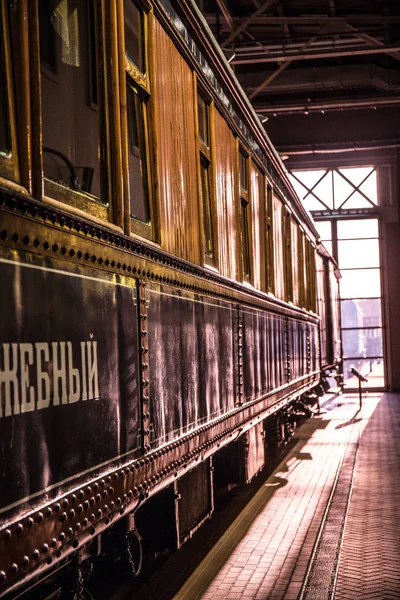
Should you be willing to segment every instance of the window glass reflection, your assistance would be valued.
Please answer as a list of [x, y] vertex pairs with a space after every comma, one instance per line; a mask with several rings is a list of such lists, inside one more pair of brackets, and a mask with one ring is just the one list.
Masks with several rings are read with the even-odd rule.
[[100, 198], [99, 137], [98, 107], [93, 103], [92, 82], [96, 80], [95, 72], [88, 76], [96, 61], [92, 60], [96, 52], [95, 41], [91, 35], [92, 2], [81, 0], [40, 0], [39, 5], [41, 60], [42, 67], [41, 78], [43, 148], [44, 173], [47, 178], [73, 190], [85, 192]]
[[3, 27], [1, 11], [0, 9], [0, 85], [0, 153], [8, 154], [11, 149], [11, 145], [9, 125], [8, 104], [6, 73], [5, 63]]
[[145, 146], [146, 142], [145, 135], [145, 125], [143, 104], [137, 93], [128, 84], [127, 88], [128, 122], [129, 181], [130, 195], [130, 215], [146, 223], [150, 222], [150, 213], [146, 183], [147, 181], [146, 158]]
[[325, 241], [333, 239], [332, 238], [332, 229], [331, 222], [329, 221], [316, 221], [315, 224], [317, 230], [321, 238], [321, 240]]
[[362, 327], [378, 327], [382, 326], [381, 303], [380, 298], [370, 299], [360, 300], [354, 299], [341, 301], [341, 320], [343, 328]]
[[379, 243], [377, 239], [370, 239], [366, 240], [354, 240], [338, 241], [338, 260], [340, 269], [355, 268], [379, 267]]
[[359, 329], [345, 330], [342, 332], [343, 352], [344, 358], [361, 357], [378, 357], [382, 356], [383, 349], [382, 344], [382, 330], [379, 328], [372, 328], [370, 329]]
[[125, 26], [125, 51], [128, 57], [143, 74], [145, 70], [143, 47], [142, 24], [142, 15], [132, 0], [124, 0]]
[[339, 220], [337, 224], [338, 239], [349, 239], [372, 238], [378, 238], [379, 234], [378, 229], [378, 219], [352, 219], [350, 220]]
[[341, 298], [373, 298], [380, 297], [380, 269], [365, 269], [363, 270], [347, 270], [341, 272], [342, 276], [340, 283], [340, 292]]
[[359, 371], [363, 376], [367, 378], [367, 383], [363, 383], [363, 387], [372, 388], [380, 388], [384, 386], [384, 366], [382, 358], [373, 359], [363, 358], [343, 360], [343, 372], [345, 388], [358, 388], [358, 380], [351, 372], [351, 368], [353, 367]]

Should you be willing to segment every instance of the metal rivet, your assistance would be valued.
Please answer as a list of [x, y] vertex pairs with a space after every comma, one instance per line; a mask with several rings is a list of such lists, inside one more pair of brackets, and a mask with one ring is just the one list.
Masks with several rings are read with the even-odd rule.
[[68, 499], [66, 498], [65, 497], [62, 501], [62, 506], [64, 507], [68, 506]]
[[43, 544], [42, 548], [42, 552], [45, 553], [47, 553], [49, 551], [49, 547], [47, 543], [46, 543], [44, 544]]
[[5, 581], [6, 577], [6, 573], [4, 571], [0, 571], [0, 581], [3, 581], [1, 582]]
[[95, 515], [92, 513], [89, 518], [91, 520], [89, 521], [94, 521], [95, 519]]
[[92, 507], [93, 506], [95, 502], [95, 498], [93, 497], [91, 497], [89, 501], [89, 503]]
[[89, 485], [86, 489], [86, 494], [89, 495], [91, 494], [91, 490], [92, 491], [90, 486]]
[[11, 570], [14, 575], [17, 574], [18, 570], [18, 565], [15, 563], [14, 562], [11, 566]]
[[80, 503], [77, 507], [77, 512], [80, 513], [83, 511], [83, 505], [81, 504]]
[[22, 563], [24, 567], [27, 567], [28, 566], [30, 561], [29, 562], [29, 557], [25, 555], [22, 560]]
[[57, 541], [56, 538], [52, 538], [51, 543], [50, 541], [50, 546], [53, 547], [55, 547], [57, 545]]
[[115, 507], [115, 503], [116, 502], [112, 501], [110, 503], [110, 509], [113, 509]]
[[37, 550], [36, 548], [33, 552], [33, 558], [36, 560], [38, 560], [40, 555], [38, 548]]
[[99, 485], [96, 481], [96, 483], [94, 483], [93, 488], [96, 492], [99, 487]]
[[102, 515], [102, 510], [100, 509], [98, 509], [97, 514], [97, 515], [99, 519]]
[[10, 529], [6, 529], [4, 533], [4, 538], [7, 540], [11, 538], [12, 534]]
[[89, 506], [89, 502], [87, 499], [84, 503], [84, 507], [86, 510]]
[[54, 510], [57, 512], [59, 512], [61, 508], [61, 507], [60, 503], [56, 503], [55, 505], [54, 503]]
[[75, 494], [72, 494], [70, 498], [72, 504], [73, 503], [75, 502], [77, 498]]
[[68, 536], [72, 536], [73, 534], [73, 530], [70, 526], [70, 528], [68, 528], [67, 532]]
[[53, 511], [52, 511], [51, 507], [47, 507], [45, 514], [46, 514], [46, 517], [50, 517], [51, 516]]
[[72, 520], [75, 516], [75, 510], [71, 509], [69, 512], [69, 518]]
[[101, 496], [102, 495], [98, 494], [96, 496], [96, 501], [99, 502], [100, 502], [101, 498]]
[[81, 498], [82, 498], [84, 494], [84, 491], [82, 490], [80, 490], [78, 494], [80, 499]]
[[64, 541], [65, 537], [65, 533], [63, 532], [62, 531], [59, 535], [59, 539], [60, 541]]
[[65, 512], [64, 511], [61, 515], [61, 521], [64, 522], [66, 521], [67, 517], [67, 513]]
[[77, 522], [76, 525], [76, 530], [79, 531], [81, 530], [81, 526], [80, 522]]
[[23, 526], [22, 523], [18, 523], [17, 527], [16, 528], [17, 533], [20, 534], [21, 534], [23, 530]]
[[86, 527], [88, 523], [88, 519], [86, 517], [83, 521], [83, 526]]
[[27, 521], [27, 525], [30, 527], [32, 527], [34, 523], [34, 521], [32, 517], [29, 517]]

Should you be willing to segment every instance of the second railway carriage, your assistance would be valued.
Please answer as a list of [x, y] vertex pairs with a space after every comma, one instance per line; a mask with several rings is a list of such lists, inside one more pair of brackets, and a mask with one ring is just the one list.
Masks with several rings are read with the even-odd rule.
[[129, 534], [138, 528], [145, 542], [156, 530], [168, 527], [175, 546], [180, 546], [212, 511], [214, 490], [228, 482], [249, 480], [265, 463], [266, 450], [289, 434], [287, 416], [299, 400], [321, 383], [321, 366], [337, 366], [341, 354], [331, 344], [337, 306], [326, 282], [336, 276], [329, 257], [318, 249], [318, 236], [312, 221], [298, 201], [280, 159], [193, 2], [163, 0], [0, 0], [0, 519], [0, 597], [18, 597], [28, 590], [42, 598], [54, 597], [66, 572], [81, 587], [83, 567], [110, 544], [118, 555], [130, 550]]

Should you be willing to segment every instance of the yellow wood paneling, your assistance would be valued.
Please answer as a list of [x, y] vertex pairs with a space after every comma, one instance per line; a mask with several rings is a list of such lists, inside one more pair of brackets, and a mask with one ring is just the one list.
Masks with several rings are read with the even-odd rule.
[[265, 178], [258, 168], [252, 163], [251, 172], [251, 200], [250, 202], [252, 210], [252, 250], [253, 272], [253, 284], [255, 288], [265, 291], [265, 276], [267, 259], [266, 254], [265, 195]]
[[238, 202], [237, 191], [237, 167], [236, 140], [222, 116], [215, 110], [215, 167], [216, 189], [216, 199], [218, 219], [218, 235], [219, 269], [224, 276], [234, 279], [238, 277], [238, 231], [237, 206]]
[[198, 201], [196, 139], [193, 90], [193, 73], [159, 23], [154, 21], [154, 63], [156, 67], [153, 77], [153, 92], [155, 101], [156, 127], [158, 154], [158, 175], [159, 187], [158, 194], [162, 247], [169, 252], [200, 265], [200, 237]]

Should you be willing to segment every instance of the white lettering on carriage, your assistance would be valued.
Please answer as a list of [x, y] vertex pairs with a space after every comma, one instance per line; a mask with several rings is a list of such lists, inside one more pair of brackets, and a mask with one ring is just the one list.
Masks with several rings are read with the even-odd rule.
[[80, 351], [80, 362], [74, 362], [74, 346], [71, 341], [29, 343], [0, 343], [0, 418], [49, 408], [51, 405], [56, 406], [68, 405], [81, 401], [99, 399], [99, 391], [97, 341], [83, 341], [79, 343]]

